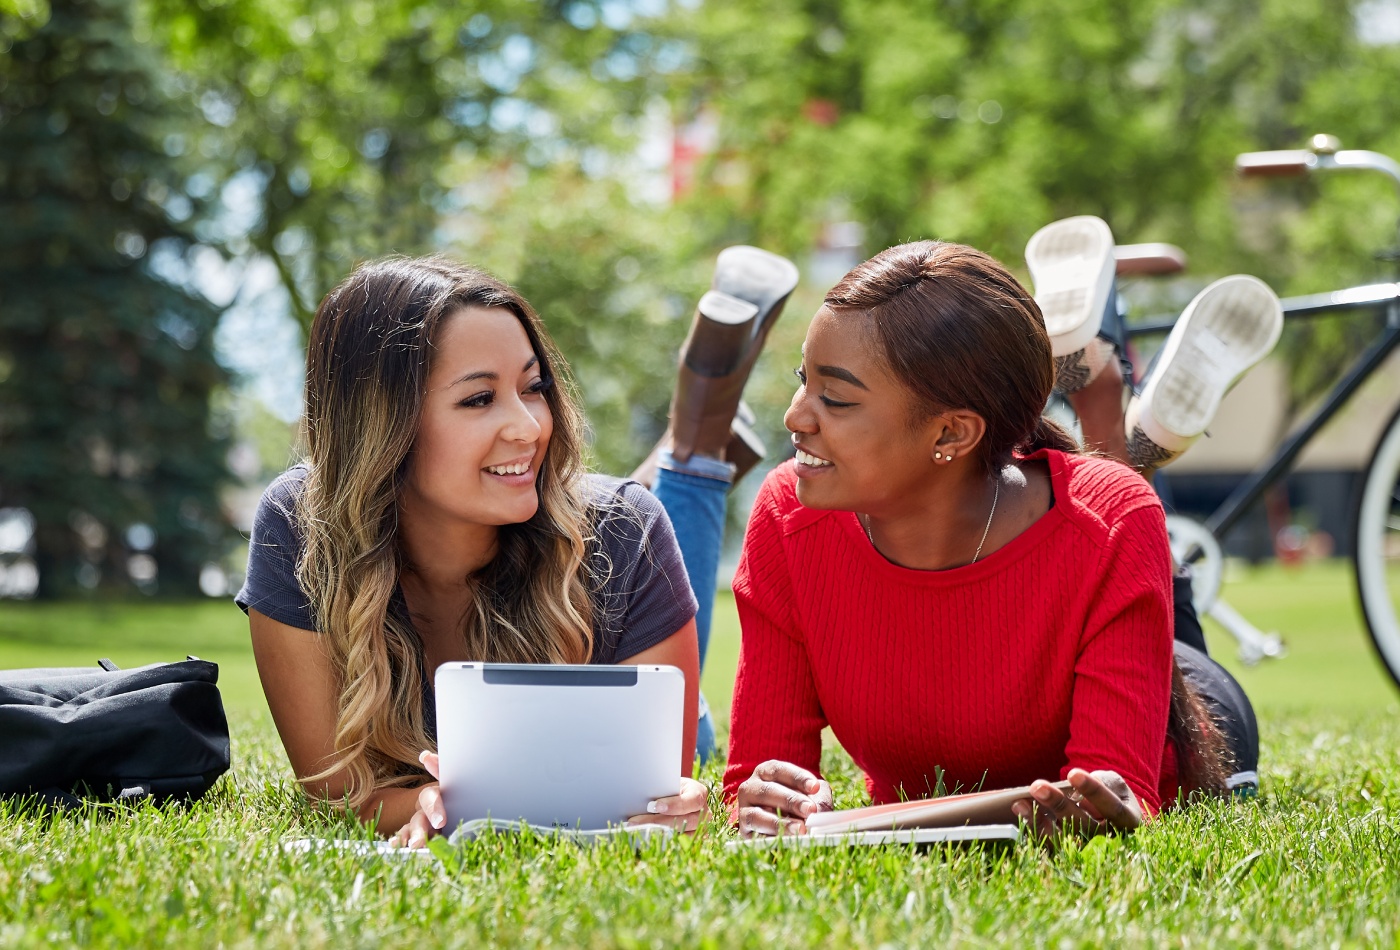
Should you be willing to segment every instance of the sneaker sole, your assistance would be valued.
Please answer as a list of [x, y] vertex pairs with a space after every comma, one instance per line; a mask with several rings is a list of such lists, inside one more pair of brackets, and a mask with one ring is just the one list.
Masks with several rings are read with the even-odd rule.
[[1166, 343], [1156, 371], [1141, 395], [1137, 423], [1153, 441], [1169, 449], [1177, 448], [1177, 442], [1196, 438], [1209, 426], [1226, 394], [1242, 376], [1272, 350], [1281, 334], [1284, 319], [1278, 298], [1265, 283], [1251, 276], [1238, 275], [1217, 280], [1200, 293], [1177, 321]]
[[1083, 349], [1097, 335], [1113, 283], [1115, 268], [1113, 236], [1107, 224], [1095, 216], [1077, 216], [1054, 222], [1038, 230], [1027, 244], [1025, 257], [1035, 288], [1035, 299], [1042, 312], [1055, 357], [1064, 357]]

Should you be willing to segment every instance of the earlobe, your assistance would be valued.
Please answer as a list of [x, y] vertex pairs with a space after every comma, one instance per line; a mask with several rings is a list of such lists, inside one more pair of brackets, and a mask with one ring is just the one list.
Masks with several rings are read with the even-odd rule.
[[955, 410], [944, 414], [941, 418], [941, 431], [937, 434], [932, 457], [935, 463], [945, 464], [970, 453], [983, 438], [986, 428], [985, 420], [977, 413], [966, 410]]
[[946, 416], [940, 416], [935, 422], [932, 438], [931, 459], [936, 464], [941, 465], [952, 461], [955, 457], [954, 445], [956, 437], [950, 421]]

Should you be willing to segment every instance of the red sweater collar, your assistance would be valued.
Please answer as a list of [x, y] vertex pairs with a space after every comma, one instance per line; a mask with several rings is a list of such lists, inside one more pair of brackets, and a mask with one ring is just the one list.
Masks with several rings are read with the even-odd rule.
[[798, 505], [783, 520], [784, 534], [790, 534], [825, 517], [835, 518], [848, 542], [856, 549], [855, 556], [862, 557], [890, 579], [926, 586], [947, 586], [960, 585], [996, 574], [1016, 564], [1037, 547], [1043, 539], [1065, 521], [1069, 497], [1069, 464], [1066, 453], [1050, 449], [1041, 449], [1017, 459], [1046, 461], [1050, 472], [1053, 501], [1051, 508], [1024, 531], [1004, 546], [984, 556], [974, 564], [941, 570], [925, 570], [902, 567], [887, 560], [871, 544], [855, 512], [811, 509]]

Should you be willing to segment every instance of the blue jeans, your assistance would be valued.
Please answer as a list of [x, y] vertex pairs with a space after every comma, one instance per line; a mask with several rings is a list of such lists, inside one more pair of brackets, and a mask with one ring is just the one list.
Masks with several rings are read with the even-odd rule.
[[[669, 451], [662, 450], [658, 460], [658, 470], [652, 490], [665, 508], [674, 528], [689, 581], [698, 603], [696, 621], [701, 669], [704, 665], [709, 640], [728, 493], [735, 471], [731, 464], [707, 457], [693, 456], [685, 463], [677, 462]], [[709, 709], [702, 693], [695, 751], [703, 765], [716, 754], [715, 730]]]

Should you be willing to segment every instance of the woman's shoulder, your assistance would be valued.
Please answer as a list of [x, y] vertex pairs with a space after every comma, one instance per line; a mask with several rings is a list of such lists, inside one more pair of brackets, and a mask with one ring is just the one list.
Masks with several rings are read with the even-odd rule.
[[580, 492], [584, 502], [597, 519], [604, 521], [632, 517], [653, 517], [664, 510], [659, 500], [643, 485], [632, 479], [593, 473], [587, 473], [580, 479]]
[[252, 530], [253, 552], [261, 551], [271, 547], [298, 550], [303, 540], [297, 522], [296, 508], [305, 486], [305, 482], [310, 470], [306, 463], [297, 463], [282, 473], [264, 489], [253, 517]]
[[259, 509], [271, 508], [288, 517], [292, 515], [303, 490], [310, 470], [306, 463], [299, 463], [289, 468], [272, 481], [262, 493]]
[[593, 527], [593, 540], [612, 561], [621, 557], [625, 561], [639, 555], [641, 549], [655, 545], [658, 533], [674, 536], [670, 520], [660, 500], [645, 487], [632, 479], [589, 473], [581, 479], [579, 490], [587, 509], [589, 521]]
[[1064, 498], [1067, 515], [1098, 533], [1109, 533], [1133, 513], [1145, 509], [1161, 513], [1162, 508], [1160, 500], [1151, 486], [1141, 475], [1122, 463], [1103, 457], [1051, 451], [1046, 453], [1051, 469], [1057, 504]]

